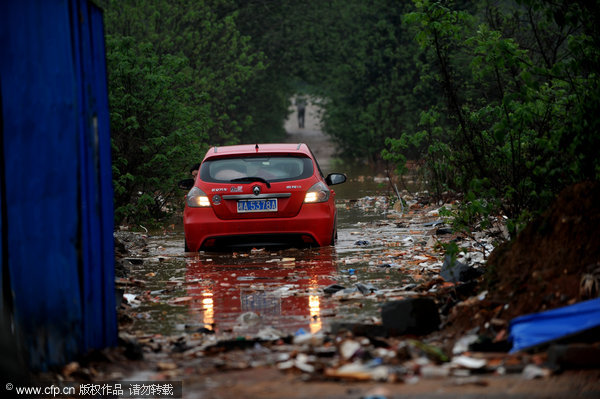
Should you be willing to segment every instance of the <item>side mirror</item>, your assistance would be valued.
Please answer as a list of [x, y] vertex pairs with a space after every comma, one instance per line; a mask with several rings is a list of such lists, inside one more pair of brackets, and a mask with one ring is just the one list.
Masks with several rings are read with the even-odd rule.
[[178, 187], [185, 190], [189, 190], [194, 186], [195, 180], [191, 178], [187, 179], [184, 179], [179, 181], [178, 183]]
[[325, 180], [326, 182], [329, 186], [344, 183], [347, 179], [345, 174], [337, 173], [332, 173], [327, 176]]

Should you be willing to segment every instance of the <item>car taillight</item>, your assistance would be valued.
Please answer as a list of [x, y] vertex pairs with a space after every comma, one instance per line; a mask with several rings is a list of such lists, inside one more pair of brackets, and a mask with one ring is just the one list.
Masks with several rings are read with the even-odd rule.
[[329, 199], [330, 193], [329, 189], [323, 182], [318, 182], [311, 187], [308, 191], [305, 196], [304, 203], [314, 203], [325, 202]]
[[186, 202], [189, 207], [210, 207], [210, 202], [208, 196], [201, 190], [197, 187], [193, 187], [188, 193], [186, 197]]

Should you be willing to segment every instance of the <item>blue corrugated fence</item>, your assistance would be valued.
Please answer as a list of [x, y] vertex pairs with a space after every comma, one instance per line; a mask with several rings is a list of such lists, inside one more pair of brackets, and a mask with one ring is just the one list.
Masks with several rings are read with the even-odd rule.
[[0, 219], [2, 268], [2, 302], [13, 316], [31, 367], [42, 369], [50, 365], [61, 364], [90, 349], [115, 345], [117, 332], [114, 293], [113, 217], [108, 106], [102, 11], [87, 0], [0, 1], [0, 73], [2, 108], [2, 145], [3, 171], [0, 204], [5, 211]]

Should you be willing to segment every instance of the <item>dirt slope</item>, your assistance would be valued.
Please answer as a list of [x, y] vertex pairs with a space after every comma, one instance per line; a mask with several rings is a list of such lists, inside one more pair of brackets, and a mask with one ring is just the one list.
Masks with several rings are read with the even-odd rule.
[[507, 322], [520, 315], [542, 311], [572, 304], [586, 298], [580, 294], [580, 281], [583, 275], [600, 267], [600, 184], [596, 182], [585, 182], [568, 187], [558, 197], [554, 204], [544, 213], [528, 225], [514, 240], [499, 247], [492, 253], [487, 264], [487, 272], [483, 286], [489, 288], [488, 300], [482, 302], [480, 306], [468, 309], [462, 308], [462, 314], [456, 314], [449, 324], [463, 328], [475, 325], [481, 326], [493, 319]]

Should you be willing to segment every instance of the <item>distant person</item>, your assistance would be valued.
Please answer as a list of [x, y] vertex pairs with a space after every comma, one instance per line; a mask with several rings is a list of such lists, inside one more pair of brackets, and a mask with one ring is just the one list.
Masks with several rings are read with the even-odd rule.
[[298, 122], [299, 129], [300, 128], [304, 128], [305, 121], [305, 117], [306, 99], [302, 96], [298, 96], [296, 99], [295, 104], [297, 108]]

